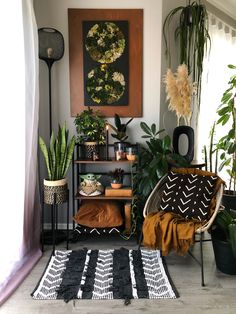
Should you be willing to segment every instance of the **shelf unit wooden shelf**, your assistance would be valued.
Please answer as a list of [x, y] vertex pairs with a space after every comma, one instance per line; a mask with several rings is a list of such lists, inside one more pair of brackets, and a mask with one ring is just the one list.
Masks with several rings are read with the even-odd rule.
[[[130, 176], [131, 186], [133, 186], [133, 172], [133, 167], [138, 167], [138, 160], [132, 161], [126, 159], [122, 160], [116, 160], [115, 158], [101, 159], [95, 161], [90, 159], [80, 158], [84, 156], [81, 153], [83, 146], [82, 144], [77, 144], [74, 155], [72, 167], [73, 177], [72, 175], [73, 195], [74, 195], [73, 200], [73, 217], [75, 214], [75, 208], [76, 208], [75, 204], [77, 204], [77, 209], [79, 209], [80, 205], [83, 200], [114, 200], [121, 201], [125, 205], [126, 202], [131, 203], [135, 196], [134, 195], [130, 196], [107, 196], [104, 194], [96, 196], [84, 196], [78, 193], [78, 186], [80, 181], [79, 176], [82, 174], [88, 173], [87, 168], [89, 165], [93, 165], [93, 169], [92, 173], [104, 175], [108, 175], [108, 171], [105, 170], [106, 165], [114, 165], [115, 168], [124, 165], [128, 171], [125, 171], [124, 175]], [[137, 155], [139, 152], [139, 145], [138, 143], [132, 144], [132, 146], [135, 146], [137, 150]], [[114, 144], [109, 144], [109, 147], [114, 147]], [[75, 223], [73, 221], [73, 228], [75, 227]], [[100, 168], [100, 166], [104, 166], [104, 168]], [[98, 166], [98, 169], [95, 167]]]

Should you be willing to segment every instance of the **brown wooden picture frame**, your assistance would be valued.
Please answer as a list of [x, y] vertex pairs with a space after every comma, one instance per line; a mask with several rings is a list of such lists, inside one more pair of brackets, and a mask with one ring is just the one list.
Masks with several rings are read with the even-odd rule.
[[94, 110], [98, 110], [106, 117], [113, 117], [115, 113], [119, 114], [122, 117], [142, 117], [142, 93], [143, 51], [143, 9], [68, 9], [69, 42], [69, 53], [70, 75], [70, 89], [71, 111], [71, 116], [75, 116], [82, 111], [89, 107], [84, 105], [84, 90], [83, 57], [82, 23], [84, 21], [128, 21], [129, 25], [129, 98], [128, 105], [120, 106], [105, 105], [91, 106]]

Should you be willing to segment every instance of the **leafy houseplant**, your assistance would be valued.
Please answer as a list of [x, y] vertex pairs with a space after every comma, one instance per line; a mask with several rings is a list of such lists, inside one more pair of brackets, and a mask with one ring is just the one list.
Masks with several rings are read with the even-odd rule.
[[52, 132], [48, 148], [41, 136], [39, 139], [39, 145], [43, 155], [47, 169], [48, 177], [44, 182], [44, 193], [45, 203], [52, 204], [54, 201], [54, 195], [55, 193], [57, 198], [56, 201], [57, 203], [61, 202], [65, 199], [67, 191], [67, 181], [65, 178], [69, 167], [71, 163], [75, 144], [75, 135], [69, 141], [69, 130], [66, 129], [66, 125], [65, 122], [62, 128], [59, 124], [58, 134], [56, 138], [53, 131]]
[[83, 110], [80, 114], [77, 114], [76, 119], [75, 117], [74, 123], [76, 126], [76, 130], [78, 134], [77, 140], [79, 143], [90, 142], [96, 142], [99, 144], [104, 144], [105, 142], [105, 131], [106, 121], [99, 111], [95, 111], [91, 108], [89, 106], [87, 110]]
[[117, 114], [115, 114], [114, 118], [115, 126], [114, 126], [110, 124], [109, 125], [115, 133], [112, 133], [111, 136], [116, 139], [120, 142], [123, 142], [128, 139], [128, 136], [126, 134], [127, 127], [129, 123], [133, 120], [133, 118], [129, 119], [126, 123], [122, 123], [119, 115]]
[[171, 166], [187, 166], [188, 164], [184, 158], [178, 154], [173, 153], [170, 136], [166, 134], [163, 138], [159, 138], [159, 135], [165, 131], [163, 130], [157, 131], [156, 125], [153, 123], [150, 128], [145, 122], [141, 122], [140, 125], [141, 128], [145, 134], [141, 137], [147, 139], [146, 143], [147, 147], [141, 147], [141, 152], [139, 158], [139, 172], [135, 175], [135, 179], [137, 186], [137, 191], [145, 201], [161, 177], [166, 174]]
[[232, 210], [223, 210], [218, 213], [215, 220], [213, 229], [211, 233], [212, 235], [212, 240], [216, 263], [218, 269], [225, 273], [236, 275], [236, 211]]
[[117, 142], [115, 142], [114, 145], [115, 152], [116, 158], [117, 160], [121, 159], [125, 159], [126, 156], [125, 151], [129, 144], [126, 142], [124, 142], [128, 139], [128, 135], [126, 133], [128, 124], [133, 120], [133, 118], [129, 119], [126, 123], [122, 123], [120, 116], [117, 114], [115, 114], [114, 118], [115, 126], [108, 124], [115, 133], [111, 133], [111, 136], [119, 141]]
[[210, 37], [208, 31], [208, 14], [205, 5], [202, 4], [201, 1], [193, 1], [191, 4], [189, 0], [189, 4], [186, 6], [180, 6], [171, 10], [165, 19], [163, 25], [163, 32], [167, 58], [169, 61], [169, 68], [171, 65], [171, 57], [169, 43], [170, 45], [170, 32], [169, 28], [173, 19], [177, 14], [179, 17], [179, 21], [177, 26], [175, 30], [175, 40], [178, 41], [179, 49], [179, 65], [184, 63], [187, 65], [189, 72], [192, 76], [192, 80], [197, 83], [198, 89], [198, 106], [200, 105], [201, 83], [201, 79], [203, 68], [203, 60], [205, 52], [206, 51], [208, 42], [210, 42]]
[[[228, 83], [229, 85], [227, 89], [223, 94], [221, 101], [221, 105], [219, 107], [217, 112], [220, 117], [216, 123], [223, 126], [229, 124], [229, 127], [225, 134], [219, 141], [217, 147], [221, 151], [223, 151], [220, 156], [220, 158], [222, 161], [220, 165], [219, 170], [226, 168], [227, 173], [228, 173], [230, 178], [229, 187], [229, 193], [235, 195], [236, 195], [236, 109], [235, 105], [236, 89], [236, 73], [230, 79]], [[227, 65], [231, 69], [236, 69], [236, 66], [232, 65]]]

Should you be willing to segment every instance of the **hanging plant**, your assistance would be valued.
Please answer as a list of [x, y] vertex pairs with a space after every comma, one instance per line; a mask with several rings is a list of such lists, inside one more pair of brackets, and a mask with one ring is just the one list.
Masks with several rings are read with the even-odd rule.
[[203, 68], [203, 61], [204, 55], [207, 50], [207, 46], [210, 42], [210, 38], [208, 30], [208, 14], [205, 5], [202, 4], [201, 1], [193, 1], [191, 4], [189, 0], [189, 4], [186, 6], [180, 6], [170, 11], [164, 21], [163, 28], [163, 33], [166, 50], [167, 59], [169, 63], [169, 67], [171, 67], [170, 35], [170, 25], [174, 17], [178, 14], [179, 16], [179, 21], [175, 30], [175, 39], [178, 43], [180, 51], [179, 52], [179, 65], [184, 63], [187, 65], [189, 73], [191, 74], [193, 82], [197, 83], [198, 88], [197, 101], [199, 107], [200, 105], [201, 83], [201, 79]]

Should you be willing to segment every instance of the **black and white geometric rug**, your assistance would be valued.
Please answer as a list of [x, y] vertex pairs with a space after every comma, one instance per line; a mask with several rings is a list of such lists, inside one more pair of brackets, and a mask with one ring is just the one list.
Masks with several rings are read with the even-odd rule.
[[130, 299], [143, 298], [155, 299], [162, 298], [177, 298], [178, 296], [169, 276], [165, 264], [160, 256], [160, 252], [156, 250], [148, 250], [144, 249], [138, 250], [130, 250], [122, 248], [115, 250], [93, 250], [83, 249], [76, 251], [70, 251], [56, 250], [54, 256], [52, 255], [44, 272], [37, 286], [31, 295], [35, 300], [63, 299], [67, 302], [73, 299], [124, 299], [127, 305]]

